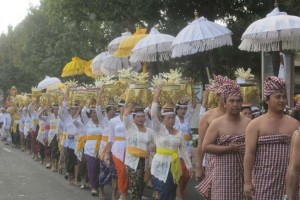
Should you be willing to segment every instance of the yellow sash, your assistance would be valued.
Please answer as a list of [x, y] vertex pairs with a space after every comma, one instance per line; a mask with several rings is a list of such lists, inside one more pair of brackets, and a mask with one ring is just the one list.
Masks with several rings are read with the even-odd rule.
[[84, 147], [85, 142], [86, 140], [86, 136], [85, 135], [83, 136], [79, 136], [77, 137], [77, 141], [76, 148], [77, 152], [80, 152]]
[[127, 138], [123, 137], [116, 136], [114, 140], [117, 141], [122, 141], [127, 140], [125, 139]]
[[177, 148], [176, 150], [165, 149], [161, 148], [157, 148], [156, 153], [159, 154], [166, 155], [170, 155], [172, 156], [171, 165], [171, 172], [174, 179], [176, 183], [178, 183], [181, 176], [181, 170], [180, 161], [178, 156], [178, 152]]
[[59, 138], [58, 145], [60, 153], [61, 151], [62, 153], [62, 143], [67, 137], [68, 133], [64, 132]]
[[50, 130], [52, 130], [56, 129], [56, 125], [50, 125]]
[[127, 148], [127, 153], [131, 154], [138, 157], [147, 158], [148, 156], [147, 152], [141, 149], [135, 147], [129, 146]]
[[184, 134], [183, 136], [185, 141], [190, 141], [191, 139], [190, 134]]
[[102, 136], [102, 141], [107, 142], [108, 142], [108, 136]]
[[35, 119], [33, 120], [32, 121], [33, 126], [37, 126], [39, 122], [39, 121]]
[[86, 140], [96, 140], [95, 151], [95, 155], [97, 155], [99, 151], [100, 146], [100, 142], [102, 138], [102, 136], [100, 135], [88, 135], [87, 137], [86, 135]]

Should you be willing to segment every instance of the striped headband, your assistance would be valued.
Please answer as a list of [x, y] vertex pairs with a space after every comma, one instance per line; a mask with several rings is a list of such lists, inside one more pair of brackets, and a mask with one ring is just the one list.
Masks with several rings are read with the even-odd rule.
[[234, 96], [241, 97], [242, 99], [242, 95], [240, 87], [236, 82], [237, 81], [231, 80], [224, 82], [222, 86], [220, 87], [224, 95], [224, 97], [225, 99], [229, 97], [230, 96]]
[[270, 76], [266, 78], [264, 88], [264, 97], [267, 97], [276, 92], [283, 93], [287, 93], [286, 84], [285, 80], [277, 77], [275, 76]]

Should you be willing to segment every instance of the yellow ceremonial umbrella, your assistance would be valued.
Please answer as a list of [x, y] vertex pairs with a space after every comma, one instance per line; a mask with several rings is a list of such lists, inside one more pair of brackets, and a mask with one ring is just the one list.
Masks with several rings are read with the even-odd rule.
[[61, 77], [73, 76], [80, 75], [84, 74], [85, 72], [85, 64], [88, 62], [78, 57], [73, 57], [71, 62], [68, 63], [64, 66], [63, 71]]
[[148, 35], [147, 33], [146, 35], [147, 30], [146, 28], [142, 28], [138, 27], [137, 26], [136, 31], [133, 35], [128, 37], [122, 41], [119, 45], [117, 50], [114, 54], [114, 56], [119, 57], [127, 57], [131, 55], [131, 51], [138, 42], [142, 39]]
[[85, 71], [85, 75], [90, 77], [95, 78], [98, 76], [92, 73], [92, 71], [91, 64], [93, 60], [92, 58], [90, 61], [86, 62], [85, 67], [84, 65]]

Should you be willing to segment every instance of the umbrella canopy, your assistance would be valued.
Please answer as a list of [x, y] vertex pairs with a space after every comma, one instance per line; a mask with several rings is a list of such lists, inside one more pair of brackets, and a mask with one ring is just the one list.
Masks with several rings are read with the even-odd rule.
[[109, 52], [110, 53], [112, 54], [117, 50], [120, 43], [121, 42], [125, 39], [132, 35], [131, 33], [127, 31], [127, 32], [122, 33], [121, 36], [114, 39], [109, 43], [107, 48]]
[[171, 55], [171, 45], [175, 37], [174, 37], [170, 35], [160, 33], [154, 26], [150, 31], [149, 35], [139, 41], [132, 50], [132, 54], [130, 60], [130, 61], [135, 62], [149, 62], [169, 60]]
[[[201, 18], [197, 18], [187, 26], [178, 33], [172, 44], [172, 57], [179, 57], [209, 50], [223, 46], [228, 45], [232, 45], [232, 41], [231, 36], [232, 32], [225, 27], [216, 23], [210, 21], [203, 17], [199, 17]], [[197, 12], [195, 12], [196, 18], [197, 16]]]
[[300, 49], [300, 17], [288, 15], [284, 12], [279, 11], [278, 7], [275, 7], [271, 13], [270, 13], [264, 18], [256, 21], [251, 24], [242, 35], [242, 42], [239, 47], [239, 49], [243, 50], [256, 52], [259, 51], [263, 51], [267, 52], [272, 51], [286, 50], [291, 49], [295, 50]]
[[105, 75], [115, 75], [117, 72], [118, 71], [124, 68], [129, 68], [129, 67], [133, 68], [134, 71], [139, 71], [141, 68], [141, 64], [139, 63], [131, 63], [128, 61], [128, 57], [124, 58], [116, 57], [112, 55], [109, 55], [104, 58], [103, 63], [101, 67], [101, 72]]
[[81, 75], [85, 73], [85, 65], [87, 61], [83, 60], [78, 57], [73, 57], [71, 62], [68, 63], [64, 66], [63, 71], [61, 76], [64, 77], [70, 76]]
[[58, 78], [54, 77], [52, 77], [46, 76], [44, 80], [43, 80], [38, 84], [38, 88], [39, 90], [50, 89], [50, 90], [57, 87], [61, 84], [61, 82]]
[[121, 57], [127, 57], [131, 55], [131, 51], [138, 42], [142, 39], [147, 36], [146, 31], [147, 33], [147, 29], [137, 28], [136, 27], [136, 32], [131, 36], [128, 37], [122, 41], [119, 45], [117, 50], [114, 54], [114, 56]]
[[105, 51], [107, 52], [103, 52], [97, 55], [93, 60], [90, 66], [92, 70], [92, 73], [96, 75], [103, 75], [102, 71], [101, 73], [101, 68], [103, 61], [106, 56], [110, 55], [109, 52]]

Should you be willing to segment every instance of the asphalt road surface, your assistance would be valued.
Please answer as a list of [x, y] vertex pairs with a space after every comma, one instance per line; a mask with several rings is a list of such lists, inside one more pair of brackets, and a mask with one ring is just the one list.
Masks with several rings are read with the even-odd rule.
[[[99, 198], [97, 197], [93, 197], [88, 189], [83, 190], [73, 185], [68, 184], [65, 180], [63, 176], [48, 169], [46, 169], [45, 165], [40, 165], [38, 161], [34, 161], [29, 154], [11, 146], [7, 146], [2, 142], [0, 142], [0, 200], [77, 200], [94, 200]], [[194, 177], [187, 187], [185, 200], [202, 200], [201, 196], [195, 191], [194, 187], [195, 183]], [[143, 199], [152, 199], [152, 190], [146, 187]], [[106, 199], [111, 196], [111, 187], [106, 185], [105, 190], [107, 197]], [[127, 199], [130, 199], [128, 195]]]

